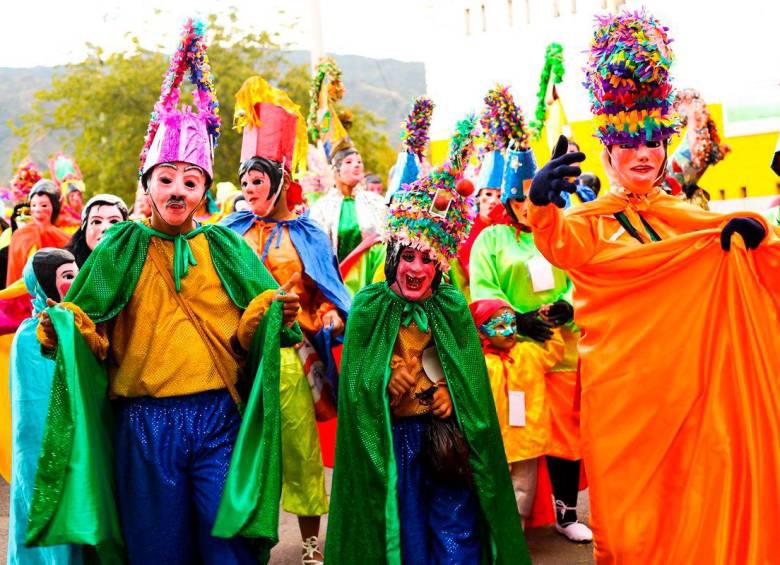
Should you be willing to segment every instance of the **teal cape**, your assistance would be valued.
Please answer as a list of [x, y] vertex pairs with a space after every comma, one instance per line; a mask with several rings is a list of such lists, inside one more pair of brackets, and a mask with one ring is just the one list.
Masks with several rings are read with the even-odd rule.
[[[26, 540], [31, 546], [70, 543], [95, 546], [101, 563], [122, 562], [123, 545], [114, 496], [111, 408], [107, 397], [108, 379], [105, 366], [95, 358], [74, 323], [72, 312], [56, 306], [48, 310], [58, 337], [53, 383]], [[255, 378], [243, 415], [213, 534], [222, 537], [245, 536], [258, 538], [262, 557], [267, 561], [270, 549], [278, 540], [278, 520], [281, 479], [279, 395], [279, 345], [291, 345], [301, 340], [300, 328], [283, 328], [281, 305], [275, 302], [265, 315], [252, 341], [246, 368]], [[112, 227], [84, 265], [65, 299], [76, 304], [97, 324], [113, 319], [127, 305], [134, 291], [146, 260], [153, 230], [134, 222], [124, 222]], [[242, 310], [260, 293], [278, 286], [249, 246], [235, 233], [218, 225], [207, 225], [196, 230], [207, 238], [214, 267], [232, 302]], [[187, 247], [187, 241], [175, 241], [176, 249]], [[188, 240], [193, 234], [174, 238]]]
[[[395, 486], [396, 470], [391, 431], [391, 417], [386, 389], [390, 374], [389, 365], [403, 316], [408, 316], [409, 303], [395, 294], [384, 282], [367, 286], [356, 295], [346, 329], [339, 389], [337, 441], [325, 559], [328, 565], [401, 563], [399, 521]], [[470, 461], [483, 524], [483, 563], [522, 565], [530, 562], [513, 491], [480, 342], [464, 297], [450, 284], [442, 284], [430, 297], [419, 304], [427, 319], [452, 398], [457, 420], [470, 446]]]

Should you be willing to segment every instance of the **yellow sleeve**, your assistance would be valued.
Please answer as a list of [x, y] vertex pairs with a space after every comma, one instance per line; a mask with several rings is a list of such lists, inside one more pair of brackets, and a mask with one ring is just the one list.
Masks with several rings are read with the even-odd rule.
[[565, 216], [561, 209], [553, 205], [537, 206], [529, 202], [529, 223], [533, 232], [535, 245], [550, 263], [562, 269], [573, 269], [585, 264], [595, 254], [598, 238], [594, 225], [584, 216]]
[[[109, 341], [103, 324], [97, 326], [82, 309], [72, 302], [63, 302], [58, 305], [73, 312], [74, 318], [74, 323], [90, 349], [97, 358], [104, 361], [108, 353]], [[56, 343], [52, 343], [45, 334], [39, 321], [36, 331], [36, 336], [44, 348], [51, 349], [56, 349]]]
[[565, 351], [565, 343], [561, 334], [560, 328], [554, 328], [552, 337], [545, 342], [543, 348], [539, 347], [538, 350], [539, 363], [543, 368], [545, 372], [553, 368], [563, 359]]
[[242, 315], [236, 332], [236, 336], [242, 348], [247, 351], [249, 350], [255, 333], [265, 313], [271, 305], [276, 291], [273, 289], [268, 289], [257, 296], [251, 301]]
[[502, 359], [498, 355], [488, 354], [485, 357], [485, 361], [492, 394], [494, 399], [497, 400], [507, 386], [505, 373]]

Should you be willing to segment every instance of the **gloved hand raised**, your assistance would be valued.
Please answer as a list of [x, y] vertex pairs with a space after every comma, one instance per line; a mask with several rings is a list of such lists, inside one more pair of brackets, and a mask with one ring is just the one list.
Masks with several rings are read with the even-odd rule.
[[552, 155], [552, 159], [541, 169], [535, 175], [532, 182], [529, 196], [532, 203], [538, 206], [546, 205], [551, 203], [561, 208], [565, 207], [566, 202], [560, 194], [564, 191], [573, 194], [576, 190], [576, 184], [566, 179], [566, 177], [578, 177], [581, 173], [581, 169], [573, 164], [584, 161], [586, 155], [581, 152], [567, 153], [568, 141], [566, 137], [561, 134]]
[[566, 324], [572, 320], [574, 315], [574, 311], [572, 306], [564, 300], [559, 300], [554, 303], [547, 305], [541, 309], [546, 319], [555, 326], [560, 326]]
[[754, 249], [758, 247], [761, 242], [766, 236], [766, 231], [763, 225], [755, 219], [745, 217], [743, 218], [733, 218], [727, 222], [721, 233], [721, 246], [724, 251], [730, 251], [731, 243], [731, 236], [735, 233], [741, 235], [748, 249]]
[[552, 324], [539, 317], [537, 310], [526, 313], [516, 313], [516, 320], [517, 330], [519, 334], [529, 337], [537, 341], [542, 342], [546, 341], [551, 338], [553, 334], [552, 329]]

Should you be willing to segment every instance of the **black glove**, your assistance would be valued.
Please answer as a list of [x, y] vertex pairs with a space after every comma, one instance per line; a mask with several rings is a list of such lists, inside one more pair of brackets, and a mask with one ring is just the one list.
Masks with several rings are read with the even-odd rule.
[[533, 311], [526, 313], [516, 313], [516, 321], [518, 333], [531, 338], [537, 341], [544, 342], [551, 338], [553, 334], [552, 329], [552, 324], [542, 319], [538, 315], [538, 311]]
[[735, 232], [741, 235], [748, 249], [756, 249], [766, 235], [766, 231], [763, 225], [758, 221], [752, 218], [733, 218], [727, 222], [721, 233], [721, 246], [724, 251], [730, 251], [731, 243], [731, 237]]
[[529, 195], [531, 202], [536, 205], [541, 206], [552, 203], [561, 208], [565, 207], [565, 201], [561, 196], [561, 192], [575, 193], [576, 189], [576, 184], [565, 179], [568, 177], [577, 177], [581, 175], [581, 169], [573, 164], [584, 161], [586, 155], [581, 152], [567, 154], [568, 142], [566, 137], [561, 135], [553, 152], [551, 160], [541, 169], [535, 175], [532, 182]]
[[573, 307], [567, 302], [563, 300], [559, 300], [551, 305], [548, 311], [547, 316], [548, 321], [552, 323], [555, 326], [560, 326], [569, 322], [573, 319], [574, 313]]

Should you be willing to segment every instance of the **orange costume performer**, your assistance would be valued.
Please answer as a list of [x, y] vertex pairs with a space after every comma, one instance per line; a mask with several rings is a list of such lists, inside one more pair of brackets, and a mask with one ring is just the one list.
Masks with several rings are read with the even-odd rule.
[[[778, 312], [780, 308], [780, 232], [755, 213], [722, 215], [699, 210], [659, 191], [663, 165], [651, 172], [659, 177], [645, 188], [630, 185], [631, 172], [610, 165], [619, 152], [631, 150], [642, 156], [659, 149], [665, 152], [666, 140], [676, 130], [667, 71], [672, 59], [665, 28], [642, 12], [602, 18], [595, 34], [587, 77], [612, 185], [612, 193], [563, 214], [559, 191], [574, 189], [565, 179], [583, 154], [565, 155], [565, 138], [561, 139], [551, 162], [538, 173], [531, 187], [529, 217], [537, 247], [551, 263], [566, 270], [574, 283], [575, 320], [582, 332], [579, 347], [581, 367], [581, 440], [589, 484], [596, 559], [599, 564], [705, 563], [709, 564], [768, 563], [776, 560], [776, 530], [771, 520], [780, 504], [780, 386], [775, 369], [780, 353]], [[650, 97], [659, 100], [655, 107], [647, 108]]]

